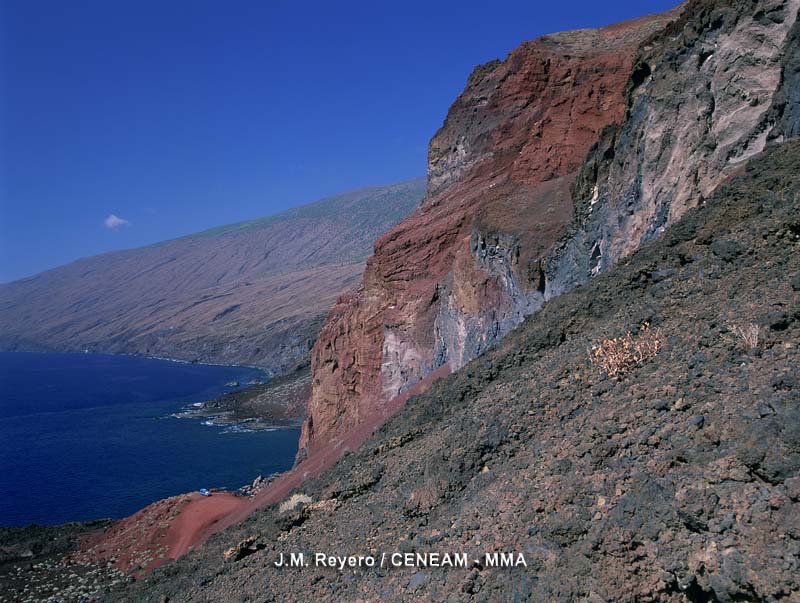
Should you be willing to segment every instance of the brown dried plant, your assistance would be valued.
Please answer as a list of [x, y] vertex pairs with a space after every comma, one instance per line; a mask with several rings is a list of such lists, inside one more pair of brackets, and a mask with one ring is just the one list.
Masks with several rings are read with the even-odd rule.
[[620, 337], [606, 339], [590, 348], [589, 353], [592, 363], [610, 376], [620, 376], [635, 367], [641, 365], [658, 354], [664, 347], [665, 339], [660, 329], [652, 329], [650, 323], [646, 322], [640, 328], [639, 332], [635, 335], [629, 332]]
[[760, 327], [754, 323], [750, 323], [742, 326], [731, 324], [730, 327], [733, 334], [744, 347], [751, 350], [755, 350], [759, 347], [760, 335]]

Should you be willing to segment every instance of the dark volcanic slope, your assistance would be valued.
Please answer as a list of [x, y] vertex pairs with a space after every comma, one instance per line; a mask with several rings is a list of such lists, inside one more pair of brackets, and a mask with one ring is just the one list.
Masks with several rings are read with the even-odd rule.
[[357, 283], [375, 239], [417, 207], [426, 190], [424, 180], [413, 180], [386, 187], [367, 188], [343, 194], [263, 219], [231, 225], [155, 245], [83, 259], [27, 279], [0, 286], [0, 349], [13, 350], [97, 351], [156, 355], [189, 360], [262, 366], [275, 373], [287, 370], [308, 352], [326, 312], [341, 293]]
[[[800, 354], [800, 144], [793, 141], [760, 158], [660, 236], [606, 274], [550, 302], [495, 349], [413, 399], [360, 450], [346, 456], [328, 473], [307, 483], [303, 491], [317, 503], [282, 516], [271, 506], [121, 595], [125, 601], [592, 601], [800, 601], [800, 398], [797, 377]], [[299, 569], [278, 571], [271, 565], [280, 552], [374, 553], [398, 551], [468, 552], [471, 558], [492, 550], [524, 552], [528, 569]], [[647, 321], [662, 333], [667, 344], [658, 356], [619, 379], [609, 378], [589, 362], [587, 348], [605, 338], [620, 336]], [[255, 537], [254, 553], [238, 561], [223, 561], [223, 550], [248, 536]], [[752, 324], [758, 328], [758, 344], [751, 350], [734, 331]]]

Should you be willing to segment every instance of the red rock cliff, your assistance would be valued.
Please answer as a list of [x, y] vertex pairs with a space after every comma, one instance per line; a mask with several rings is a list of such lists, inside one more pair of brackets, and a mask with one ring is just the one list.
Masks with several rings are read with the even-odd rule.
[[415, 213], [379, 239], [365, 270], [362, 287], [356, 294], [340, 299], [328, 317], [312, 353], [313, 391], [300, 445], [306, 453], [329, 441], [334, 435], [361, 422], [382, 404], [446, 363], [455, 370], [485, 350], [543, 304], [546, 282], [544, 259], [572, 218], [570, 188], [577, 172], [604, 126], [622, 121], [625, 111], [624, 94], [639, 46], [676, 16], [670, 12], [595, 30], [582, 30], [546, 36], [517, 47], [506, 59], [478, 66], [469, 78], [465, 90], [453, 104], [442, 127], [429, 144], [428, 195]]

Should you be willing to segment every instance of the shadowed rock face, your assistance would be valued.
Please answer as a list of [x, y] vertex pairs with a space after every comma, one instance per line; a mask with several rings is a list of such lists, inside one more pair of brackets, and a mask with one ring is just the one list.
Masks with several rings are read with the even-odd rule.
[[649, 17], [598, 30], [583, 30], [551, 35], [521, 45], [506, 58], [476, 68], [429, 147], [428, 194], [420, 209], [379, 240], [373, 257], [368, 260], [361, 291], [341, 299], [330, 314], [312, 354], [314, 385], [300, 448], [323, 441], [339, 430], [354, 425], [380, 405], [447, 362], [454, 370], [480, 354], [541, 305], [545, 292], [544, 260], [573, 217], [570, 189], [579, 168], [604, 126], [621, 121], [625, 114], [624, 92], [640, 43], [674, 19], [678, 12]]
[[314, 387], [301, 447], [329, 437], [446, 362], [455, 370], [485, 351], [543, 304], [615, 264], [699, 203], [770, 142], [797, 136], [800, 119], [798, 0], [722, 1], [694, 0], [669, 13], [597, 30], [555, 34], [518, 47], [509, 57], [477, 68], [429, 147], [429, 192], [420, 209], [378, 242], [375, 256], [368, 261], [362, 292], [342, 300], [333, 311], [312, 354]]
[[196, 361], [259, 366], [276, 375], [305, 362], [328, 308], [343, 291], [355, 287], [375, 239], [416, 207], [424, 194], [425, 182], [417, 179], [387, 187], [376, 187], [350, 192], [266, 218], [228, 226], [146, 247], [83, 259], [27, 279], [0, 286], [0, 348], [10, 350], [81, 351], [144, 354]]

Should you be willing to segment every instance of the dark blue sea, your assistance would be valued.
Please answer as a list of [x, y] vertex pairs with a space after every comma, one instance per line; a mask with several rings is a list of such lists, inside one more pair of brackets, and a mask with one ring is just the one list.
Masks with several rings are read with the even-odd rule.
[[244, 383], [263, 374], [256, 369], [187, 364], [135, 357], [81, 354], [0, 353], [0, 525], [51, 524], [108, 517], [122, 518], [158, 499], [205, 487], [238, 488], [257, 477], [290, 468], [297, 450], [299, 428], [260, 432], [235, 432], [203, 424], [201, 420], [170, 417], [190, 403], [207, 400], [232, 389], [224, 384], [235, 380]]

